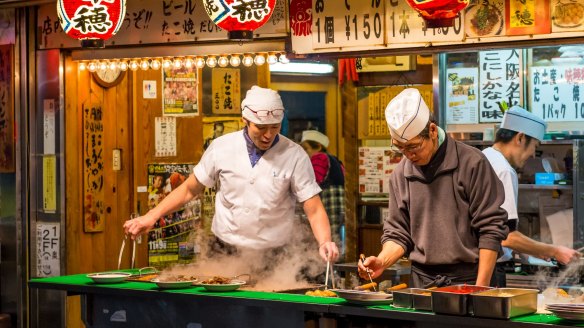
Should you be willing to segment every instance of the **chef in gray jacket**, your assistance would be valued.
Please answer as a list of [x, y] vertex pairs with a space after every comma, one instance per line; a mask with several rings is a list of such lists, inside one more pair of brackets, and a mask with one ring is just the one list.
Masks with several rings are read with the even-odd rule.
[[405, 156], [390, 176], [389, 217], [383, 222], [382, 249], [378, 256], [370, 256], [359, 264], [360, 277], [366, 278], [368, 272], [374, 278], [379, 276], [384, 269], [392, 265], [402, 257], [407, 256], [412, 261], [411, 287], [425, 287], [464, 283], [489, 286], [501, 243], [508, 236], [507, 212], [501, 208], [504, 198], [503, 187], [485, 156], [477, 149], [452, 139], [434, 122], [428, 107], [417, 89], [409, 87], [389, 102], [385, 110], [386, 120], [390, 130], [393, 147]]

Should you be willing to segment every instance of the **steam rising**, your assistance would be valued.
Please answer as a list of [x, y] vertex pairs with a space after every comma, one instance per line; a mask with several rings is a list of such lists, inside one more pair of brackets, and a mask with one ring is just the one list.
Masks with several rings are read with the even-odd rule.
[[[247, 289], [266, 291], [279, 291], [292, 289], [309, 288], [315, 283], [324, 283], [324, 279], [316, 276], [325, 272], [326, 262], [318, 255], [318, 246], [308, 225], [305, 221], [295, 225], [296, 230], [290, 232], [290, 236], [282, 236], [290, 239], [282, 248], [275, 251], [240, 250], [234, 255], [219, 254], [208, 249], [209, 240], [215, 237], [201, 236], [201, 233], [192, 233], [189, 239], [199, 245], [200, 250], [194, 263], [183, 265], [176, 265], [164, 270], [160, 277], [181, 275], [198, 277], [199, 281], [216, 276], [220, 276], [232, 278], [246, 274], [252, 275]], [[248, 280], [248, 276], [240, 276], [241, 280]]]

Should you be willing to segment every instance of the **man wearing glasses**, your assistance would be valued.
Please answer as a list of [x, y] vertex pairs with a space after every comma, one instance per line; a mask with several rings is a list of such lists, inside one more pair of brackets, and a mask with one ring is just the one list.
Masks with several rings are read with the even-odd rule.
[[202, 193], [205, 187], [217, 186], [215, 209], [212, 230], [217, 238], [216, 243], [229, 252], [243, 249], [261, 251], [279, 249], [286, 244], [297, 227], [295, 223], [295, 202], [301, 202], [318, 245], [319, 255], [325, 260], [335, 261], [339, 254], [336, 244], [332, 242], [329, 221], [319, 195], [321, 190], [316, 181], [310, 160], [303, 148], [289, 139], [279, 134], [284, 113], [284, 106], [278, 93], [274, 90], [252, 86], [242, 103], [242, 117], [246, 124], [245, 129], [218, 137], [211, 143], [187, 180], [165, 198], [160, 204], [139, 219], [127, 221], [124, 225], [125, 232], [134, 238], [152, 228], [157, 219], [175, 211]]
[[375, 279], [386, 268], [392, 265], [402, 257], [408, 256], [412, 264], [411, 287], [425, 288], [453, 284], [471, 284], [489, 286], [501, 242], [508, 235], [507, 214], [501, 207], [504, 199], [503, 187], [484, 155], [477, 149], [454, 140], [446, 135], [443, 129], [435, 124], [428, 108], [417, 89], [406, 89], [390, 101], [385, 111], [386, 119], [390, 130], [393, 147], [405, 156], [390, 176], [389, 217], [384, 221], [381, 251], [378, 256], [371, 256], [359, 265], [360, 275], [365, 279], [368, 271]]

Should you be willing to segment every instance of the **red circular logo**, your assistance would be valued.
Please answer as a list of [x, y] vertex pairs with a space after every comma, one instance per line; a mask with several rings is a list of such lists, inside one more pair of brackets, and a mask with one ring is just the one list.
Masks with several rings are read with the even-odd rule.
[[125, 17], [126, 5], [126, 0], [58, 0], [57, 5], [57, 11], [62, 28], [70, 37], [78, 39], [96, 39], [107, 40], [117, 33]]

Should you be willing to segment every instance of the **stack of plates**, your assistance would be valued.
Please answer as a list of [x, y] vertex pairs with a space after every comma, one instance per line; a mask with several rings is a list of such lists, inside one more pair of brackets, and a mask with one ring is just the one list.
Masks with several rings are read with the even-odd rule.
[[584, 321], [584, 303], [554, 303], [545, 305], [547, 310], [553, 313], [557, 316], [564, 319], [568, 320], [579, 321]]

